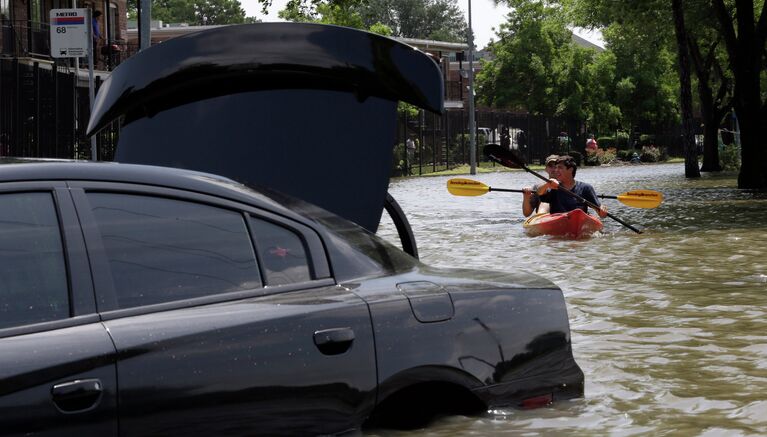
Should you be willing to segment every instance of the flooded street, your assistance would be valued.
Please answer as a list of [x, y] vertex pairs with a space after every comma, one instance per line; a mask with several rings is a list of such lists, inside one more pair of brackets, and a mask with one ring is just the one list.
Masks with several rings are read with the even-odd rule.
[[[586, 375], [585, 397], [530, 411], [497, 410], [480, 417], [454, 417], [443, 419], [418, 432], [392, 432], [385, 435], [684, 435], [767, 435], [767, 195], [736, 190], [736, 174], [707, 175], [698, 180], [685, 180], [683, 163], [578, 169], [577, 179], [592, 183], [599, 194], [615, 195], [635, 189], [659, 190], [666, 196], [662, 205], [655, 209], [634, 209], [609, 199], [603, 200], [615, 216], [645, 231], [640, 236], [607, 217], [603, 232], [587, 240], [571, 241], [546, 237], [529, 238], [522, 232], [521, 194], [492, 192], [479, 197], [454, 197], [446, 191], [447, 176], [392, 181], [390, 191], [407, 215], [415, 233], [421, 260], [430, 265], [510, 271], [525, 270], [547, 277], [562, 288], [568, 305], [574, 356]], [[481, 174], [471, 177], [493, 187], [517, 189], [537, 183], [538, 179], [522, 171]], [[399, 246], [394, 227], [386, 216], [378, 233]]]

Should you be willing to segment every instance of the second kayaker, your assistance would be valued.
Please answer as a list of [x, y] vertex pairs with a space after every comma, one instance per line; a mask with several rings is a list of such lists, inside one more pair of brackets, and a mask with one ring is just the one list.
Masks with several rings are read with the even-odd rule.
[[579, 208], [588, 213], [588, 206], [584, 203], [573, 196], [563, 191], [558, 189], [560, 186], [566, 189], [588, 201], [600, 207], [597, 213], [602, 218], [606, 217], [608, 212], [606, 207], [601, 204], [592, 185], [574, 179], [577, 171], [577, 165], [575, 159], [568, 155], [564, 155], [557, 158], [556, 167], [553, 176], [548, 182], [537, 187], [537, 192], [541, 202], [549, 203], [549, 213], [565, 213]]
[[[549, 203], [542, 203], [537, 192], [539, 185], [535, 185], [532, 187], [527, 187], [523, 188], [523, 213], [525, 217], [529, 216], [534, 213], [549, 213]], [[550, 178], [556, 178], [556, 168], [559, 155], [549, 155], [545, 160], [545, 170]]]

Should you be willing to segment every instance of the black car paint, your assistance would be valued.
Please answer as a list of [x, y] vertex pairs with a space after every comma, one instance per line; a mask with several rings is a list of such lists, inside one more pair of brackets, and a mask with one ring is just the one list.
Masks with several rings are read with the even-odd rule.
[[[319, 279], [309, 283], [263, 289], [124, 310], [96, 312], [92, 306], [75, 304], [74, 319], [0, 331], [0, 428], [11, 433], [39, 432], [56, 434], [64, 432], [115, 434], [131, 435], [186, 434], [327, 434], [358, 428], [375, 407], [393, 393], [419, 382], [441, 381], [462, 386], [476, 394], [489, 407], [518, 404], [524, 398], [552, 392], [557, 399], [583, 395], [583, 375], [572, 357], [568, 323], [562, 292], [550, 282], [529, 274], [507, 274], [429, 268], [348, 222], [344, 231], [323, 225], [343, 221], [324, 212], [322, 217], [302, 216], [266, 196], [222, 178], [179, 170], [116, 164], [49, 163], [0, 166], [0, 192], [46, 190], [56, 194], [65, 236], [72, 290], [75, 295], [106, 292], [97, 272], [83, 267], [85, 261], [98, 270], [97, 254], [82, 250], [94, 230], [77, 231], [74, 203], [67, 195], [108, 186], [134, 191], [230, 204], [235, 201], [243, 210], [261, 209], [314, 230], [324, 245], [324, 255], [337, 280]], [[98, 379], [104, 390], [94, 408], [72, 413], [60, 412], [51, 396], [53, 387], [67, 382]], [[342, 350], [323, 351], [318, 343], [336, 337]]]

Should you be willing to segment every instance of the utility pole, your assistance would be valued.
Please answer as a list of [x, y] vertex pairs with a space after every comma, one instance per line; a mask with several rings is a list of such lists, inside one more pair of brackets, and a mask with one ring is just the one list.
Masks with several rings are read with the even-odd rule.
[[474, 74], [473, 69], [474, 37], [472, 27], [471, 0], [468, 0], [468, 39], [469, 51], [468, 56], [469, 70], [468, 75], [469, 87], [469, 94], [468, 98], [469, 102], [469, 122], [470, 144], [470, 174], [475, 176], [476, 172], [476, 150], [477, 152], [476, 139], [475, 112], [474, 103]]

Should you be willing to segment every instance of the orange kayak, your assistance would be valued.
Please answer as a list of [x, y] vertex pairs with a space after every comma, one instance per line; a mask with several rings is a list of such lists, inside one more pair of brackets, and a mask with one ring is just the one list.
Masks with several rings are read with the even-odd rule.
[[601, 230], [603, 225], [599, 218], [590, 215], [579, 209], [565, 213], [547, 214], [539, 214], [531, 216], [523, 223], [523, 227], [526, 233], [530, 236], [548, 235], [563, 236], [574, 238], [579, 238], [588, 236]]

